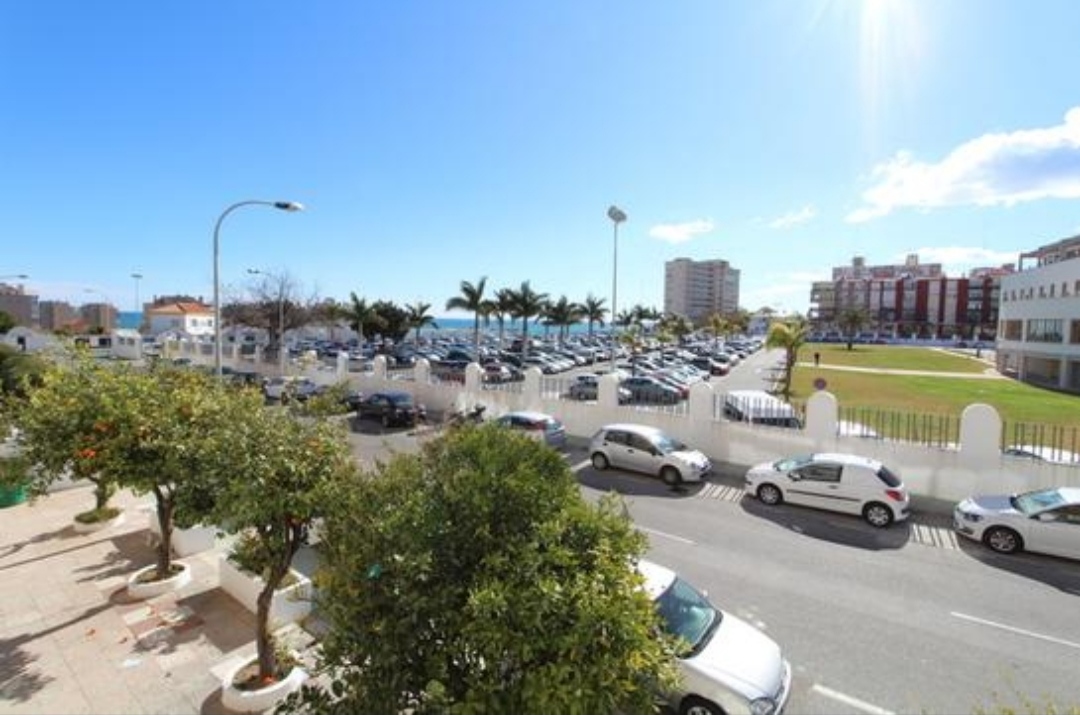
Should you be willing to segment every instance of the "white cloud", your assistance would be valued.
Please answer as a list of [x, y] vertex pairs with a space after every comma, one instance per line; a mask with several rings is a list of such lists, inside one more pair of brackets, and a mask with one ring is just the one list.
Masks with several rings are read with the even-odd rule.
[[649, 236], [674, 244], [683, 243], [703, 234], [711, 233], [714, 228], [714, 222], [710, 219], [698, 220], [675, 224], [661, 224], [653, 226], [649, 231]]
[[901, 208], [932, 208], [957, 205], [1004, 206], [1047, 198], [1080, 199], [1080, 106], [1067, 111], [1063, 123], [1053, 127], [987, 134], [962, 144], [937, 163], [918, 162], [909, 152], [901, 151], [891, 160], [875, 167], [872, 174], [874, 184], [861, 194], [865, 205], [846, 216], [848, 222], [857, 223], [879, 218]]
[[[1004, 264], [1017, 262], [1021, 251], [997, 251], [979, 247], [923, 247], [911, 252], [918, 255], [921, 263], [941, 263], [943, 272], [947, 275], [956, 277], [966, 275], [970, 269], [984, 267], [997, 267]], [[897, 255], [896, 264], [902, 263], [905, 257]]]
[[797, 211], [790, 212], [779, 217], [769, 222], [768, 227], [776, 229], [786, 229], [809, 221], [815, 217], [817, 213], [816, 208], [812, 205], [807, 205]]

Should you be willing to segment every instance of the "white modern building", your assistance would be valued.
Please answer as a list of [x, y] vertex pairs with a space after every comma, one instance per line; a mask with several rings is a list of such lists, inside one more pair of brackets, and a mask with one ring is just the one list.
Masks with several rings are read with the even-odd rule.
[[683, 316], [700, 325], [715, 313], [726, 317], [738, 311], [740, 270], [734, 268], [725, 260], [696, 261], [686, 258], [679, 258], [665, 262], [664, 312]]
[[[996, 351], [998, 369], [1023, 381], [1069, 392], [1080, 393], [1080, 234], [1020, 255], [1019, 271], [1002, 278]], [[1035, 264], [1026, 268], [1025, 259]]]

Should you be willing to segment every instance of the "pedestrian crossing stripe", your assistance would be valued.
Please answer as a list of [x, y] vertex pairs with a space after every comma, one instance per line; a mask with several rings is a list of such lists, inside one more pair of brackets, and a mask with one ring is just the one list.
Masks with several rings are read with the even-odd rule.
[[723, 484], [709, 483], [697, 494], [698, 498], [707, 499], [714, 499], [732, 502], [738, 502], [744, 496], [745, 492], [743, 488]]

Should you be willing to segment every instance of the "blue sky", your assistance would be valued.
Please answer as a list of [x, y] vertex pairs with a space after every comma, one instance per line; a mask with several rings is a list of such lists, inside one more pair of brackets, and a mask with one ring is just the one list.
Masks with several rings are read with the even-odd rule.
[[663, 263], [674, 258], [725, 259], [741, 271], [741, 306], [807, 311], [810, 283], [861, 254], [872, 264], [901, 262], [907, 253], [944, 265], [950, 274], [1015, 261], [1018, 253], [1080, 232], [1080, 3], [1073, 0], [836, 0], [448, 2], [187, 2], [10, 0], [0, 18], [0, 275], [30, 274], [25, 286], [43, 298], [96, 303], [103, 295], [125, 311], [156, 294], [213, 295], [212, 236], [217, 217], [232, 203], [247, 199], [294, 200], [307, 206], [300, 214], [249, 206], [231, 213], [221, 227], [221, 281], [228, 296], [251, 287], [248, 267], [287, 275], [307, 295], [429, 302], [438, 316], [463, 282], [487, 277], [488, 293], [529, 280], [538, 291], [580, 302], [588, 293], [611, 300], [613, 235], [606, 208], [617, 203], [630, 217], [619, 229], [618, 307], [663, 305]]

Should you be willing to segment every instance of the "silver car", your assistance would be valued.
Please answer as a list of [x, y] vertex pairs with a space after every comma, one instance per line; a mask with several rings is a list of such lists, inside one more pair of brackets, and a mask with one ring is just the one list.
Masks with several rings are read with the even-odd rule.
[[962, 501], [954, 509], [954, 528], [960, 534], [983, 543], [994, 551], [1007, 554], [1026, 550], [1080, 560], [1080, 487], [1062, 487], [1009, 495], [972, 496]]
[[592, 466], [599, 470], [616, 467], [658, 476], [669, 486], [677, 486], [685, 481], [699, 481], [712, 470], [711, 462], [705, 455], [656, 428], [638, 424], [612, 424], [601, 428], [592, 438], [589, 450]]

